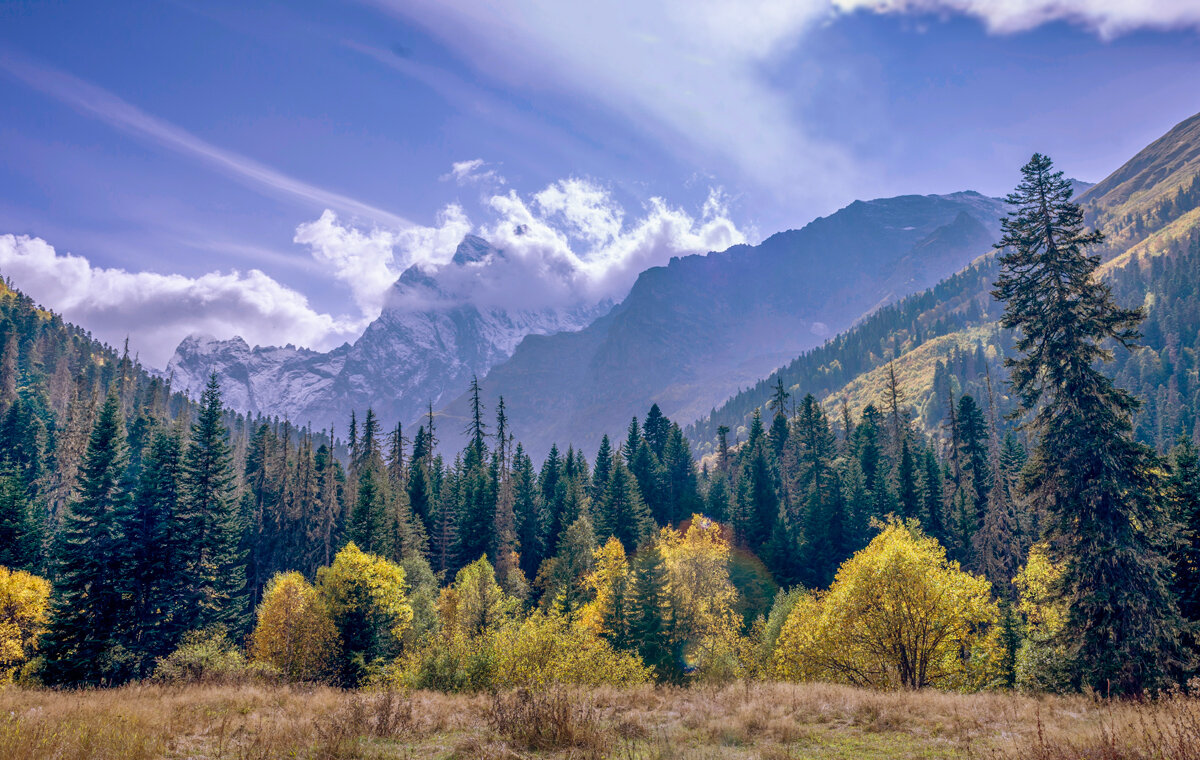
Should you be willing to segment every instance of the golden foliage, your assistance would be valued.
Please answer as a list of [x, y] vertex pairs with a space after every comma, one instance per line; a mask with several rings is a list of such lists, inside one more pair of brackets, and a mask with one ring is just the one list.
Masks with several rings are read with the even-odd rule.
[[270, 663], [277, 668], [289, 679], [299, 681], [319, 681], [329, 676], [337, 655], [338, 635], [329, 613], [316, 589], [298, 571], [276, 574], [267, 584], [263, 599], [257, 610], [257, 623], [251, 638], [251, 654], [254, 659]]
[[352, 541], [337, 554], [329, 567], [319, 569], [317, 573], [317, 587], [331, 618], [345, 640], [348, 635], [357, 638], [359, 634], [351, 629], [361, 625], [370, 629], [374, 635], [385, 634], [398, 643], [412, 621], [413, 611], [407, 597], [407, 586], [405, 572], [400, 566], [381, 557], [362, 552]]
[[1031, 547], [1026, 563], [1013, 580], [1019, 592], [1018, 610], [1025, 621], [1025, 638], [1017, 654], [1016, 671], [1018, 687], [1026, 690], [1060, 692], [1068, 689], [1070, 678], [1070, 658], [1057, 640], [1066, 620], [1067, 608], [1065, 601], [1058, 597], [1055, 591], [1063, 571], [1051, 563], [1046, 546], [1040, 543]]
[[688, 672], [702, 680], [726, 681], [744, 675], [753, 658], [751, 642], [739, 634], [741, 621], [736, 609], [738, 595], [729, 575], [730, 547], [720, 524], [696, 513], [685, 532], [666, 528], [660, 532], [658, 540], [667, 573], [674, 639], [682, 648]]
[[585, 586], [593, 596], [592, 600], [581, 608], [580, 615], [581, 624], [594, 633], [600, 635], [612, 635], [611, 631], [606, 631], [606, 622], [613, 619], [614, 608], [620, 589], [628, 581], [629, 567], [623, 544], [616, 537], [610, 537], [605, 545], [595, 548], [593, 569], [584, 579]]
[[48, 622], [48, 602], [51, 586], [45, 579], [24, 571], [12, 571], [0, 565], [0, 684], [9, 682], [19, 668], [36, 654], [39, 640]]
[[497, 582], [494, 569], [484, 556], [458, 571], [453, 585], [442, 590], [438, 602], [439, 615], [443, 635], [450, 637], [473, 637], [493, 628], [513, 614], [518, 606], [518, 601], [504, 592]]
[[892, 520], [868, 546], [843, 564], [828, 592], [798, 599], [782, 629], [775, 655], [775, 674], [789, 680], [826, 680], [885, 688], [919, 688], [930, 686], [959, 689], [977, 685], [991, 669], [996, 654], [993, 630], [999, 613], [986, 580], [962, 571], [957, 562], [947, 561], [944, 548], [913, 525]]
[[572, 623], [562, 616], [537, 611], [521, 622], [503, 626], [495, 632], [491, 644], [495, 652], [496, 667], [492, 688], [529, 687], [544, 687], [551, 684], [605, 685], [624, 686], [644, 683], [650, 680], [650, 672], [635, 655], [616, 650], [606, 641], [584, 626]]

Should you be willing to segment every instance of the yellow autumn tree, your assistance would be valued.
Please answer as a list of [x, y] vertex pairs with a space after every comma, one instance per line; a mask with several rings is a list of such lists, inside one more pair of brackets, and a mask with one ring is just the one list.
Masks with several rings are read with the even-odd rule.
[[1041, 692], [1060, 692], [1069, 689], [1071, 673], [1070, 657], [1058, 639], [1067, 618], [1067, 606], [1055, 589], [1063, 572], [1050, 561], [1045, 544], [1038, 543], [1031, 547], [1026, 563], [1013, 580], [1020, 594], [1017, 608], [1025, 623], [1025, 637], [1017, 654], [1016, 665], [1016, 684], [1020, 689]]
[[254, 659], [272, 664], [291, 680], [302, 681], [323, 680], [334, 673], [337, 659], [338, 633], [327, 609], [316, 589], [298, 571], [276, 574], [268, 583], [257, 611], [257, 623], [252, 635], [250, 650]]
[[385, 558], [363, 552], [354, 543], [350, 543], [337, 554], [329, 567], [319, 569], [317, 575], [317, 590], [339, 635], [341, 652], [339, 680], [346, 685], [358, 685], [366, 675], [369, 667], [398, 654], [404, 633], [413, 619], [413, 610], [408, 600], [406, 577], [403, 568]]
[[46, 628], [48, 617], [49, 582], [40, 577], [24, 571], [12, 571], [0, 565], [0, 684], [9, 683], [19, 668], [36, 654], [39, 641]]
[[619, 539], [611, 536], [604, 545], [596, 548], [593, 554], [594, 560], [592, 569], [584, 579], [584, 584], [592, 596], [592, 600], [580, 609], [580, 624], [596, 635], [610, 636], [615, 632], [610, 629], [619, 614], [620, 599], [628, 581], [629, 567], [624, 547]]
[[729, 544], [719, 523], [696, 513], [685, 532], [664, 527], [659, 536], [659, 545], [667, 574], [674, 639], [682, 651], [686, 668], [690, 673], [711, 680], [725, 680], [742, 674], [752, 644], [739, 635], [740, 621], [736, 611], [737, 591], [729, 577]]
[[842, 565], [827, 593], [803, 595], [795, 604], [779, 636], [774, 659], [775, 675], [788, 680], [823, 680], [883, 688], [969, 688], [981, 682], [997, 656], [994, 632], [998, 611], [988, 581], [961, 570], [957, 562], [947, 560], [944, 548], [935, 540], [922, 534], [916, 524], [892, 520], [884, 526], [882, 532], [866, 547]]
[[443, 634], [448, 637], [475, 637], [503, 622], [514, 613], [519, 605], [518, 601], [505, 593], [498, 583], [492, 566], [484, 556], [458, 571], [453, 584], [442, 591], [439, 600], [439, 616]]

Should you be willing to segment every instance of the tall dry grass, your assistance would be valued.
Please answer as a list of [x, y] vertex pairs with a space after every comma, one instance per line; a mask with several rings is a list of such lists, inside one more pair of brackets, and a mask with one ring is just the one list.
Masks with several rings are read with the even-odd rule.
[[558, 689], [548, 693], [517, 692], [495, 695], [446, 695], [433, 693], [345, 692], [327, 688], [241, 685], [141, 686], [82, 692], [0, 689], [0, 756], [5, 760], [138, 760], [154, 758], [229, 760], [465, 757], [658, 758], [942, 757], [972, 760], [1200, 760], [1200, 701], [1178, 696], [1147, 704], [1097, 702], [1084, 697], [1036, 697], [1006, 694], [957, 695], [931, 691], [881, 693], [835, 685], [750, 683], [717, 688]]

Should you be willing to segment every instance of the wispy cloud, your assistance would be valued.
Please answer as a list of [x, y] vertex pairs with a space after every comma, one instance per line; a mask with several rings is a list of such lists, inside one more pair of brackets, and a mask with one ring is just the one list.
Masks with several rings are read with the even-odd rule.
[[522, 92], [562, 91], [598, 104], [631, 123], [688, 163], [731, 169], [742, 179], [776, 190], [791, 201], [841, 198], [854, 181], [856, 166], [843, 149], [812, 134], [802, 119], [795, 94], [770, 82], [775, 61], [798, 41], [803, 31], [829, 15], [829, 0], [747, 0], [738, 4], [708, 0], [671, 0], [655, 3], [642, 0], [582, 0], [570, 3], [545, 3], [533, 0], [481, 3], [470, 0], [364, 0], [406, 21], [420, 24], [451, 47], [483, 75]]
[[318, 187], [235, 152], [213, 145], [182, 128], [150, 114], [109, 92], [70, 74], [44, 66], [10, 52], [5, 52], [0, 58], [0, 69], [32, 88], [52, 97], [123, 132], [196, 159], [251, 186], [275, 195], [289, 196], [319, 207], [328, 207], [376, 223], [399, 228], [413, 225], [408, 219], [345, 195]]
[[1050, 22], [1063, 21], [1091, 29], [1104, 38], [1110, 38], [1139, 29], [1200, 28], [1200, 4], [1194, 0], [833, 0], [834, 5], [841, 11], [866, 10], [881, 13], [959, 13], [979, 18], [995, 33], [1012, 33], [1026, 31]]

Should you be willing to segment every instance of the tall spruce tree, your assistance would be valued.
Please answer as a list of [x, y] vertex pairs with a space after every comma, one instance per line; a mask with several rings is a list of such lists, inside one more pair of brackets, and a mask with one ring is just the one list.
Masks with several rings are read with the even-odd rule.
[[122, 541], [120, 590], [127, 603], [121, 627], [122, 644], [136, 655], [135, 677], [147, 677], [157, 659], [171, 653], [176, 643], [171, 624], [171, 615], [177, 613], [172, 602], [183, 589], [174, 559], [180, 548], [177, 535], [177, 515], [183, 448], [179, 430], [160, 426], [153, 434], [145, 452], [135, 495], [117, 515]]
[[185, 630], [221, 625], [238, 632], [246, 625], [245, 566], [240, 546], [243, 525], [234, 500], [234, 475], [227, 431], [223, 423], [220, 388], [215, 372], [210, 378], [200, 402], [199, 414], [192, 428], [184, 459], [177, 521], [182, 552], [178, 558], [183, 596], [178, 601], [176, 621]]
[[126, 508], [131, 493], [127, 479], [128, 454], [120, 401], [116, 393], [110, 393], [102, 406], [90, 436], [80, 475], [78, 496], [68, 506], [55, 544], [55, 571], [50, 621], [43, 649], [47, 664], [43, 675], [45, 682], [58, 685], [93, 686], [112, 683], [128, 676], [127, 657], [117, 646], [116, 634], [123, 620], [126, 605], [121, 595], [122, 568], [120, 559], [123, 552], [118, 517]]
[[1182, 438], [1173, 449], [1170, 456], [1170, 472], [1166, 484], [1166, 495], [1178, 533], [1172, 554], [1174, 570], [1174, 589], [1178, 599], [1180, 613], [1192, 627], [1185, 639], [1193, 650], [1200, 652], [1200, 593], [1200, 457], [1195, 446], [1189, 438]]
[[1037, 438], [1036, 450], [1026, 469], [1026, 489], [1048, 514], [1046, 531], [1052, 559], [1062, 567], [1060, 592], [1069, 612], [1060, 639], [1074, 658], [1076, 683], [1104, 694], [1140, 694], [1164, 685], [1170, 673], [1182, 666], [1185, 654], [1180, 642], [1181, 621], [1170, 586], [1170, 569], [1162, 550], [1163, 512], [1153, 501], [1152, 454], [1133, 439], [1131, 418], [1137, 401], [1100, 371], [1100, 364], [1111, 359], [1108, 341], [1128, 347], [1137, 340], [1141, 312], [1116, 306], [1110, 288], [1097, 277], [1100, 257], [1088, 252], [1103, 236], [1085, 229], [1082, 210], [1072, 200], [1072, 186], [1044, 155], [1036, 154], [1022, 169], [1022, 181], [1007, 200], [1013, 209], [1002, 222], [1000, 273], [992, 295], [1006, 305], [1001, 325], [1016, 332], [1017, 357], [1006, 361], [1029, 429]]

